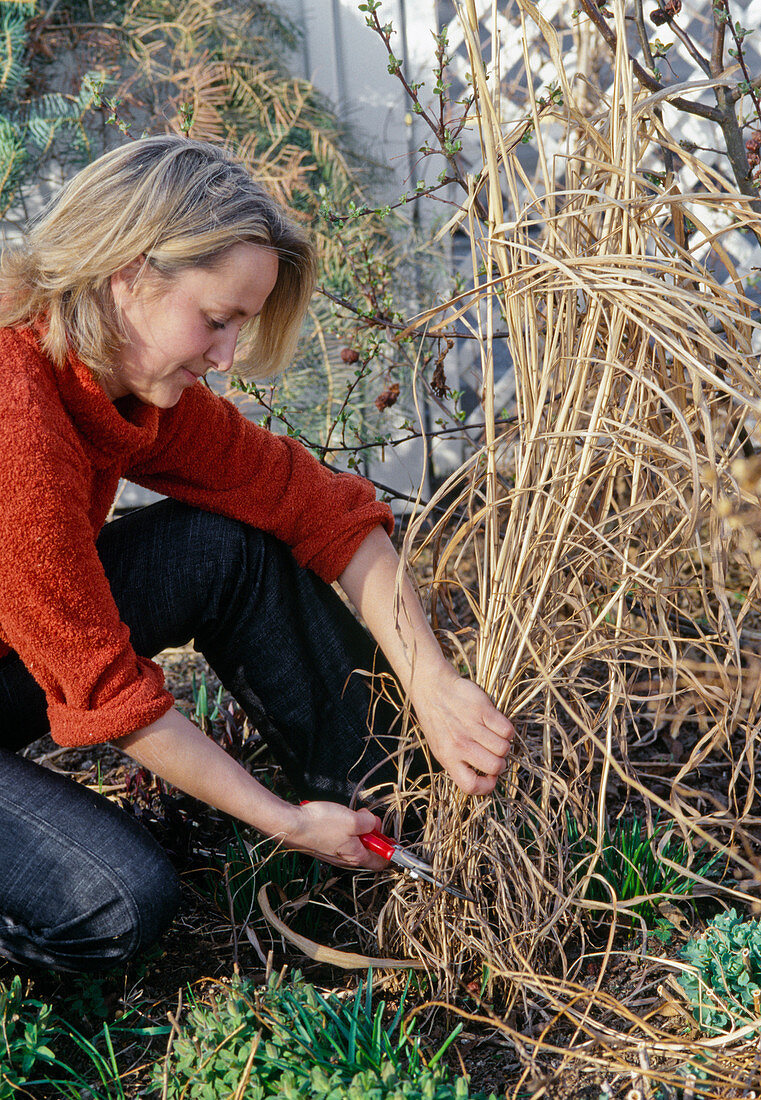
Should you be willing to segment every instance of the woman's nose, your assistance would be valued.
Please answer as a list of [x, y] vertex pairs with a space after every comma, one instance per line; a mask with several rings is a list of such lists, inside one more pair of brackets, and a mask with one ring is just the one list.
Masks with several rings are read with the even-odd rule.
[[229, 371], [233, 364], [238, 335], [238, 329], [232, 326], [228, 326], [219, 331], [206, 357], [212, 364], [213, 369], [222, 372]]

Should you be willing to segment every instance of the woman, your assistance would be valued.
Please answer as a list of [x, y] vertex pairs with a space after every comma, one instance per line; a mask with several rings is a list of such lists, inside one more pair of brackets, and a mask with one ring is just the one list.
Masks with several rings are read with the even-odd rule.
[[[295, 441], [260, 430], [201, 383], [208, 370], [230, 371], [242, 329], [250, 334], [248, 361], [235, 369], [261, 375], [289, 361], [313, 286], [314, 255], [305, 237], [239, 165], [213, 146], [167, 135], [133, 142], [104, 156], [76, 176], [31, 230], [23, 245], [4, 254], [0, 317], [0, 643], [0, 798], [5, 824], [0, 840], [0, 955], [68, 970], [87, 970], [123, 961], [157, 937], [175, 911], [178, 885], [162, 851], [133, 820], [102, 798], [16, 754], [48, 729], [62, 746], [111, 742], [170, 783], [295, 848], [344, 866], [376, 869], [384, 864], [357, 839], [379, 822], [369, 810], [347, 808], [353, 788], [369, 773], [384, 775], [383, 727], [367, 727], [371, 701], [365, 682], [351, 671], [371, 667], [374, 647], [328, 584], [336, 579], [359, 611], [411, 700], [432, 752], [465, 793], [487, 794], [503, 769], [514, 729], [476, 685], [460, 678], [445, 661], [409, 583], [394, 601], [398, 559], [388, 538], [393, 520], [365, 480], [323, 468]], [[266, 789], [176, 710], [151, 656], [192, 639], [231, 694], [262, 729], [306, 805], [290, 805]], [[121, 475], [172, 498], [103, 526]]]

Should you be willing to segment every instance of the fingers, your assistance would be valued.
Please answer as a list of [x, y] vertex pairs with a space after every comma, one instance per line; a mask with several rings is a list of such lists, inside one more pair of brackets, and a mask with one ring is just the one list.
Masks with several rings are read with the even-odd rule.
[[481, 775], [466, 765], [460, 764], [447, 769], [451, 777], [462, 792], [468, 795], [490, 795], [496, 786], [497, 775]]
[[442, 762], [459, 788], [468, 795], [488, 795], [494, 790], [499, 776], [507, 769], [507, 758], [510, 752], [515, 731], [512, 723], [498, 712], [494, 711], [475, 727], [471, 726], [466, 736], [460, 738], [451, 760]]
[[387, 864], [383, 858], [365, 848], [360, 839], [361, 835], [370, 832], [381, 824], [376, 815], [365, 809], [354, 811], [337, 804], [317, 801], [304, 803], [300, 808], [304, 821], [302, 828], [288, 838], [289, 845], [335, 865], [348, 868], [364, 867], [373, 870], [383, 870]]
[[516, 731], [511, 721], [489, 703], [482, 712], [478, 726], [472, 731], [470, 744], [463, 746], [462, 757], [464, 763], [489, 777], [496, 777], [506, 769], [508, 756], [511, 750]]
[[509, 750], [517, 733], [511, 721], [494, 708], [482, 718], [482, 729], [487, 740], [481, 740], [487, 747], [501, 755]]
[[375, 829], [380, 829], [382, 824], [380, 820], [377, 816], [367, 809], [361, 809], [354, 813], [354, 824], [357, 836], [371, 832]]
[[461, 755], [462, 762], [472, 768], [491, 776], [496, 777], [504, 771], [507, 765], [506, 760], [507, 749], [504, 754], [497, 754], [489, 751], [477, 743], [471, 743]]
[[503, 753], [498, 754], [491, 752], [478, 743], [472, 742], [460, 753], [460, 757], [455, 765], [448, 768], [449, 773], [463, 792], [470, 795], [489, 795], [494, 789], [500, 776], [507, 768], [506, 756], [509, 750], [509, 743], [504, 748]]
[[363, 848], [361, 854], [357, 856], [357, 859], [348, 865], [356, 869], [360, 868], [375, 871], [380, 871], [385, 870], [388, 866], [388, 862], [375, 853], [370, 852]]
[[[501, 735], [481, 723], [461, 732], [454, 745], [456, 754], [464, 764], [489, 776], [497, 776], [505, 770], [513, 738]], [[513, 725], [509, 724], [511, 731]]]
[[511, 721], [503, 714], [494, 707], [490, 705], [482, 716], [482, 721], [485, 727], [489, 729], [502, 738], [512, 741], [515, 736], [516, 731]]
[[[360, 833], [355, 836], [351, 836], [338, 850], [344, 866], [352, 868], [364, 868], [377, 871], [387, 868], [387, 861], [381, 856], [366, 849], [359, 839]], [[363, 833], [371, 830], [362, 829]]]
[[504, 759], [510, 751], [511, 739], [500, 735], [482, 724], [473, 729], [471, 736], [472, 743], [477, 745], [485, 751], [494, 756]]
[[354, 820], [352, 827], [356, 832], [357, 840], [350, 841], [351, 852], [347, 854], [350, 860], [350, 865], [356, 867], [362, 867], [377, 871], [384, 869], [387, 865], [387, 861], [375, 853], [367, 850], [358, 838], [363, 835], [381, 827], [381, 821], [377, 816], [367, 809], [362, 809], [353, 813]]
[[455, 754], [466, 767], [482, 772], [491, 777], [499, 774], [506, 768], [506, 762], [516, 731], [511, 721], [495, 707], [487, 694], [472, 681], [460, 678], [447, 698], [448, 713], [446, 722], [436, 721], [439, 731], [449, 726], [451, 742]]

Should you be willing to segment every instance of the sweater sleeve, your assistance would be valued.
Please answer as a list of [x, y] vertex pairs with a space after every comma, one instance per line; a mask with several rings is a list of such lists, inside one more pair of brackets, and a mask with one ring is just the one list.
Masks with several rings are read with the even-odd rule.
[[388, 506], [375, 500], [374, 485], [358, 475], [333, 471], [320, 464], [298, 440], [273, 434], [251, 423], [230, 403], [199, 384], [186, 391], [179, 404], [164, 414], [156, 445], [129, 469], [127, 476], [139, 484], [185, 502], [234, 518], [270, 533], [290, 546], [297, 561], [330, 583], [339, 576], [369, 532], [381, 523], [391, 534], [394, 519]]
[[[64, 417], [50, 419], [27, 394], [17, 392], [14, 399], [0, 399], [0, 485], [3, 491], [0, 512], [0, 618], [3, 640], [15, 650], [46, 693], [52, 737], [61, 745], [79, 745], [105, 741], [139, 729], [156, 720], [172, 706], [173, 698], [165, 689], [160, 667], [136, 655], [130, 643], [129, 631], [120, 618], [96, 550], [95, 535], [88, 512], [87, 491], [89, 472]], [[26, 383], [21, 375], [9, 382], [18, 389]]]

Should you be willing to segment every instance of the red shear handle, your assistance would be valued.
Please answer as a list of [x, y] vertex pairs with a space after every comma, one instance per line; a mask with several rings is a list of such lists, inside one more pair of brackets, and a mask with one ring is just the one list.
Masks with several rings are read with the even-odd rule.
[[383, 858], [390, 861], [396, 848], [396, 844], [378, 830], [376, 829], [371, 832], [360, 835], [359, 838], [365, 848], [379, 855]]

